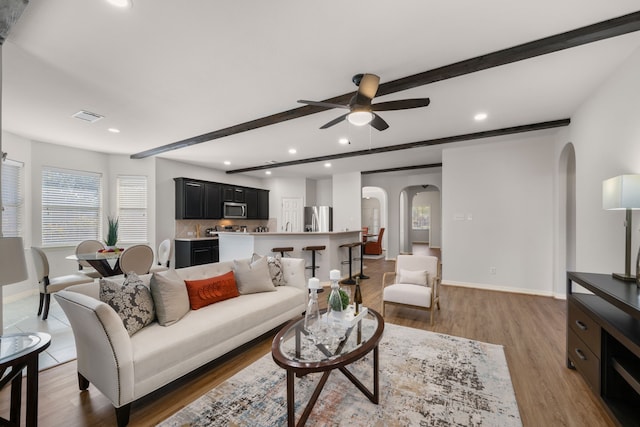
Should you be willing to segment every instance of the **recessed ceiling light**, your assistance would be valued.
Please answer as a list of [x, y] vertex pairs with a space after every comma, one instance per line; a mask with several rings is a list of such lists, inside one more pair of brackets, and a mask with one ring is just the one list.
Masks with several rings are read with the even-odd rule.
[[131, 8], [132, 6], [132, 0], [107, 0], [107, 2], [114, 6], [122, 8]]
[[475, 115], [474, 118], [477, 121], [482, 121], [484, 120], [489, 116], [485, 113], [479, 113]]
[[348, 139], [343, 137], [339, 139], [339, 143], [344, 145], [349, 144], [349, 140]]
[[231, 162], [227, 160], [226, 160], [223, 162], [225, 166], [226, 164], [227, 166], [231, 164]]
[[116, 128], [108, 128], [108, 131], [112, 133], [120, 133], [120, 130]]
[[331, 167], [331, 163], [326, 163], [325, 162], [324, 167], [328, 168]]
[[266, 171], [265, 172], [266, 175], [271, 175], [272, 173], [272, 172], [268, 170]]
[[297, 152], [298, 151], [294, 148], [292, 148], [287, 151], [291, 154], [296, 154]]

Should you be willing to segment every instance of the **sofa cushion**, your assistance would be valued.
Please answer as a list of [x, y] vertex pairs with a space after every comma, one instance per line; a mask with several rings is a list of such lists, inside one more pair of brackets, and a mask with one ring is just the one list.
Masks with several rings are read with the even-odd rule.
[[158, 323], [163, 326], [168, 326], [174, 323], [184, 316], [190, 309], [190, 302], [185, 282], [177, 274], [174, 269], [162, 272], [153, 272], [150, 282], [150, 288], [155, 307]]
[[[283, 272], [283, 268], [280, 254], [275, 256], [266, 256], [268, 267], [271, 279], [274, 286], [282, 286], [286, 285]], [[261, 258], [263, 258], [261, 255], [253, 253], [252, 262], [256, 261]]]
[[233, 272], [229, 272], [222, 275], [204, 279], [196, 280], [185, 280], [191, 309], [195, 310], [217, 302], [236, 297], [240, 295], [236, 283], [235, 277]]
[[263, 257], [253, 262], [249, 260], [234, 260], [234, 272], [236, 276], [239, 294], [247, 294], [271, 291], [276, 291], [270, 276], [267, 260]]
[[153, 300], [150, 290], [136, 274], [131, 271], [122, 284], [106, 279], [100, 279], [100, 290], [99, 295], [101, 301], [106, 303], [114, 309], [121, 319], [130, 337], [155, 319], [155, 314]]
[[396, 283], [408, 284], [412, 284], [426, 286], [428, 278], [428, 272], [425, 270], [415, 271], [400, 269], [398, 278]]

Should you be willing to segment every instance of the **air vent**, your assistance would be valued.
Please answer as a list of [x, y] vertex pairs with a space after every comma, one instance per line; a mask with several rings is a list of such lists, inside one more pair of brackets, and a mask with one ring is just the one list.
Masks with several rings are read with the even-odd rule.
[[278, 162], [274, 160], [268, 160], [270, 161], [266, 161], [265, 164], [271, 164], [269, 165], [275, 164]]
[[91, 123], [93, 123], [103, 118], [104, 116], [91, 112], [82, 110], [72, 115], [72, 117]]

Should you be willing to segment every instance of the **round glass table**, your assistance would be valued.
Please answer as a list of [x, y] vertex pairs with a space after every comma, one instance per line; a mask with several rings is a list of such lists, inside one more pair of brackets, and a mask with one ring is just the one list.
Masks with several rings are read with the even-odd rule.
[[[384, 330], [384, 319], [380, 314], [370, 308], [366, 313], [355, 322], [345, 324], [345, 333], [342, 339], [329, 338], [328, 334], [323, 334], [326, 338], [314, 339], [304, 328], [304, 316], [293, 320], [282, 329], [275, 337], [272, 344], [272, 356], [275, 362], [287, 371], [287, 413], [289, 426], [304, 425], [312, 410], [328, 378], [332, 371], [338, 369], [370, 400], [377, 405], [379, 396], [378, 365], [378, 345]], [[301, 376], [315, 372], [324, 372], [297, 424], [295, 420], [295, 376]], [[365, 386], [346, 367], [371, 352], [373, 350], [373, 392]]]

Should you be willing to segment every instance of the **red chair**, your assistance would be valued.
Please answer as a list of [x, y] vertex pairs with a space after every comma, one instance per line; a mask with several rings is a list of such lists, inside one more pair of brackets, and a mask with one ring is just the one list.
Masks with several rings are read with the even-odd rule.
[[378, 255], [382, 254], [382, 240], [385, 228], [380, 228], [377, 238], [368, 238], [366, 243], [364, 247], [364, 255]]

